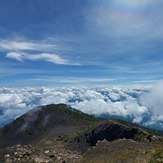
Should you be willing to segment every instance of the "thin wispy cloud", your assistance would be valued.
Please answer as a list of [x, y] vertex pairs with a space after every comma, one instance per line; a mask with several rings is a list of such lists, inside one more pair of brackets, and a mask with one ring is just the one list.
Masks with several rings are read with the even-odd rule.
[[[129, 39], [137, 39], [133, 41], [144, 41], [149, 39], [158, 38], [158, 34], [163, 37], [162, 32], [163, 32], [162, 28], [159, 27], [163, 25], [163, 24], [161, 20], [162, 19], [162, 15], [157, 13], [159, 12], [153, 9], [157, 8], [158, 10], [158, 4], [161, 5], [160, 1], [154, 4], [151, 0], [138, 1], [122, 0], [115, 0], [113, 1], [101, 1], [101, 3], [95, 4], [91, 7], [89, 9], [87, 13], [87, 19], [88, 23], [92, 24], [92, 27], [94, 24], [94, 29], [98, 33], [104, 34], [113, 38], [123, 38], [128, 40]], [[162, 11], [158, 11], [161, 12], [162, 14]]]
[[7, 51], [5, 50], [12, 51], [10, 50], [14, 51], [13, 50], [19, 51], [26, 50], [34, 50], [38, 51], [45, 50], [47, 51], [53, 49], [54, 51], [57, 47], [57, 45], [55, 44], [44, 42], [32, 42], [24, 39], [22, 40], [17, 39], [19, 40], [1, 40], [0, 43], [0, 50], [4, 50]]
[[[20, 69], [22, 70], [29, 69], [37, 70], [44, 60], [46, 65], [44, 68], [45, 72], [40, 78], [46, 78], [49, 76], [54, 76], [64, 78], [68, 77], [81, 78], [85, 79], [89, 77], [94, 79], [96, 78], [101, 79], [101, 84], [105, 78], [113, 79], [120, 84], [134, 83], [151, 78], [153, 81], [162, 79], [163, 64], [163, 50], [162, 46], [163, 38], [163, 4], [162, 0], [152, 1], [154, 0], [137, 0], [133, 1], [129, 0], [100, 0], [90, 1], [86, 0], [66, 1], [51, 1], [48, 3], [43, 1], [29, 2], [22, 1], [16, 3], [11, 1], [7, 1], [0, 6], [1, 15], [0, 20], [1, 24], [0, 33], [0, 60], [6, 64], [0, 67], [2, 69], [10, 70], [8, 68], [15, 70]], [[20, 76], [19, 70], [17, 75], [4, 78], [4, 80], [15, 78], [16, 80], [30, 79], [34, 77], [25, 73]], [[24, 2], [31, 5], [22, 5]], [[126, 80], [119, 80], [119, 78], [125, 78]], [[18, 6], [23, 6], [21, 11]], [[61, 65], [73, 65], [71, 66], [59, 66]], [[76, 81], [72, 81], [72, 85]], [[55, 11], [53, 6], [56, 6]], [[91, 84], [93, 82], [88, 80]]]
[[38, 61], [40, 60], [53, 63], [56, 64], [67, 65], [71, 64], [68, 61], [60, 57], [59, 55], [55, 54], [44, 53], [38, 54], [30, 54], [18, 52], [10, 52], [6, 54], [6, 57], [12, 59], [14, 59], [20, 61], [30, 60], [31, 61]]
[[89, 85], [94, 84], [101, 84], [112, 83], [117, 79], [105, 78], [99, 78], [101, 79], [95, 78], [88, 78], [90, 77], [86, 78], [68, 77], [47, 77], [49, 78], [44, 78], [30, 79], [33, 81], [42, 82], [46, 83], [44, 82], [51, 82], [55, 83], [57, 82], [61, 84], [61, 83], [74, 84], [78, 85], [91, 84]]

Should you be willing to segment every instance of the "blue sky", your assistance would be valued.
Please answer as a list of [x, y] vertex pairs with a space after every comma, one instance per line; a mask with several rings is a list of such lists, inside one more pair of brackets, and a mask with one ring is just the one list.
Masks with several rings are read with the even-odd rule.
[[0, 0], [0, 86], [46, 86], [63, 85], [86, 84], [150, 84], [163, 79], [163, 45], [162, 47], [163, 39], [163, 0], [70, 0], [27, 0]]

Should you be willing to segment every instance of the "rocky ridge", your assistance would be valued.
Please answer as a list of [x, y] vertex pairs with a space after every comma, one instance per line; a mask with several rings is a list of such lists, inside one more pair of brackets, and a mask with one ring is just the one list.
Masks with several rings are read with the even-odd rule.
[[[157, 159], [162, 161], [163, 143], [163, 139], [161, 136], [153, 135], [142, 128], [125, 122], [120, 122], [116, 120], [109, 120], [99, 119], [76, 110], [64, 104], [53, 105], [55, 104], [35, 108], [17, 119], [0, 130], [0, 162], [14, 163], [19, 162], [30, 163], [37, 162], [41, 163], [46, 162], [60, 162], [64, 163], [79, 162], [96, 162], [100, 160], [100, 158], [107, 158], [108, 154], [113, 156], [108, 158], [108, 160], [102, 160], [102, 162], [109, 162], [113, 161], [117, 162], [121, 160], [129, 161], [132, 163], [132, 160], [141, 160], [144, 156], [146, 161], [156, 157]], [[116, 160], [116, 154], [120, 155], [120, 153], [124, 153], [120, 158]], [[141, 151], [138, 151], [140, 147]]]

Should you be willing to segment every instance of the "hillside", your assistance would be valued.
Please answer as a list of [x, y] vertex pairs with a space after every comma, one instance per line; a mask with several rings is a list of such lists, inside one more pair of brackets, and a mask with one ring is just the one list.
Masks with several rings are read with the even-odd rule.
[[83, 113], [68, 106], [64, 104], [60, 104], [58, 105], [50, 105], [38, 107], [28, 112], [22, 116], [18, 118], [0, 130], [0, 147], [11, 146], [11, 145], [22, 144], [35, 143], [46, 137], [56, 136], [59, 134], [67, 134], [73, 132], [73, 133], [82, 128], [93, 124], [100, 121], [98, 119]]
[[[162, 153], [162, 149], [160, 149], [163, 145], [161, 136], [157, 136], [152, 134], [140, 127], [129, 123], [116, 120], [111, 120], [99, 119], [76, 110], [64, 104], [60, 104], [56, 105], [52, 104], [53, 105], [41, 106], [33, 109], [4, 127], [0, 131], [0, 162], [8, 161], [9, 162], [37, 162], [37, 160], [43, 160], [41, 162], [48, 160], [52, 162], [98, 162], [102, 156], [103, 157], [107, 158], [106, 155], [113, 155], [107, 159], [110, 160], [115, 160], [116, 154], [121, 153], [124, 155], [123, 160], [134, 159], [131, 155], [139, 149], [145, 152], [140, 155], [139, 152], [135, 153], [140, 160], [144, 157], [148, 160], [152, 159], [152, 156], [155, 159], [154, 155], [158, 152]], [[151, 152], [146, 152], [150, 149]], [[120, 157], [119, 160], [123, 158]]]
[[108, 162], [109, 163], [122, 163], [120, 162], [127, 163], [156, 163], [163, 162], [163, 144], [157, 143], [156, 142], [146, 143], [134, 141], [131, 139], [120, 139], [111, 142], [105, 141], [107, 140], [99, 141], [96, 145], [96, 147], [90, 149], [85, 153], [81, 159], [81, 163], [87, 163], [85, 162], [92, 163], [100, 163], [98, 162], [104, 163]]

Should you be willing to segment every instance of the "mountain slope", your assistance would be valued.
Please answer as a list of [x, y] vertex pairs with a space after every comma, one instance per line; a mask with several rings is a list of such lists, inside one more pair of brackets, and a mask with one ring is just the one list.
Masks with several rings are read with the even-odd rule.
[[[0, 158], [0, 162], [4, 162], [8, 159], [8, 162], [18, 162], [18, 160], [29, 162], [33, 162], [40, 158], [44, 162], [47, 160], [53, 162], [99, 162], [100, 158], [104, 156], [106, 159], [108, 154], [112, 155], [111, 159], [116, 160], [116, 154], [123, 153], [124, 157], [120, 157], [117, 162], [121, 159], [128, 160], [134, 159], [135, 158], [130, 156], [137, 151], [140, 145], [140, 149], [145, 152], [139, 155], [139, 151], [136, 158], [141, 160], [144, 156], [148, 162], [152, 157], [155, 158], [155, 152], [163, 145], [162, 141], [162, 137], [154, 135], [140, 127], [123, 121], [99, 119], [76, 110], [64, 104], [60, 104], [56, 105], [52, 104], [53, 105], [41, 106], [33, 109], [4, 127], [0, 131]], [[149, 149], [151, 152], [147, 153]], [[99, 141], [102, 142], [100, 145]]]
[[162, 137], [150, 134], [141, 128], [135, 127], [129, 125], [125, 125], [120, 123], [116, 121], [110, 120], [106, 120], [99, 123], [95, 126], [91, 128], [79, 135], [75, 137], [73, 144], [74, 145], [75, 143], [76, 150], [83, 153], [87, 151], [90, 147], [95, 146], [97, 142], [105, 139], [106, 140], [109, 142], [116, 140], [123, 139], [131, 139], [138, 142], [159, 142], [163, 140]]
[[59, 104], [57, 105], [50, 105], [38, 107], [28, 112], [22, 116], [18, 118], [0, 130], [0, 147], [4, 146], [2, 147], [18, 144], [26, 144], [35, 142], [45, 138], [46, 137], [55, 136], [62, 133], [65, 134], [73, 132], [76, 132], [83, 127], [85, 127], [93, 124], [99, 121], [98, 119], [83, 113], [68, 106], [64, 104]]
[[[115, 141], [109, 142], [105, 140], [101, 141], [98, 142], [95, 147], [88, 150], [83, 156], [81, 160], [81, 163], [87, 163], [85, 162], [92, 163], [113, 163], [122, 163], [120, 162], [128, 163], [156, 163], [163, 162], [163, 157], [162, 159], [161, 152], [163, 155], [163, 144], [158, 143], [154, 142], [146, 143], [133, 141], [132, 139], [120, 139]], [[157, 158], [155, 157], [156, 155], [157, 153]]]

